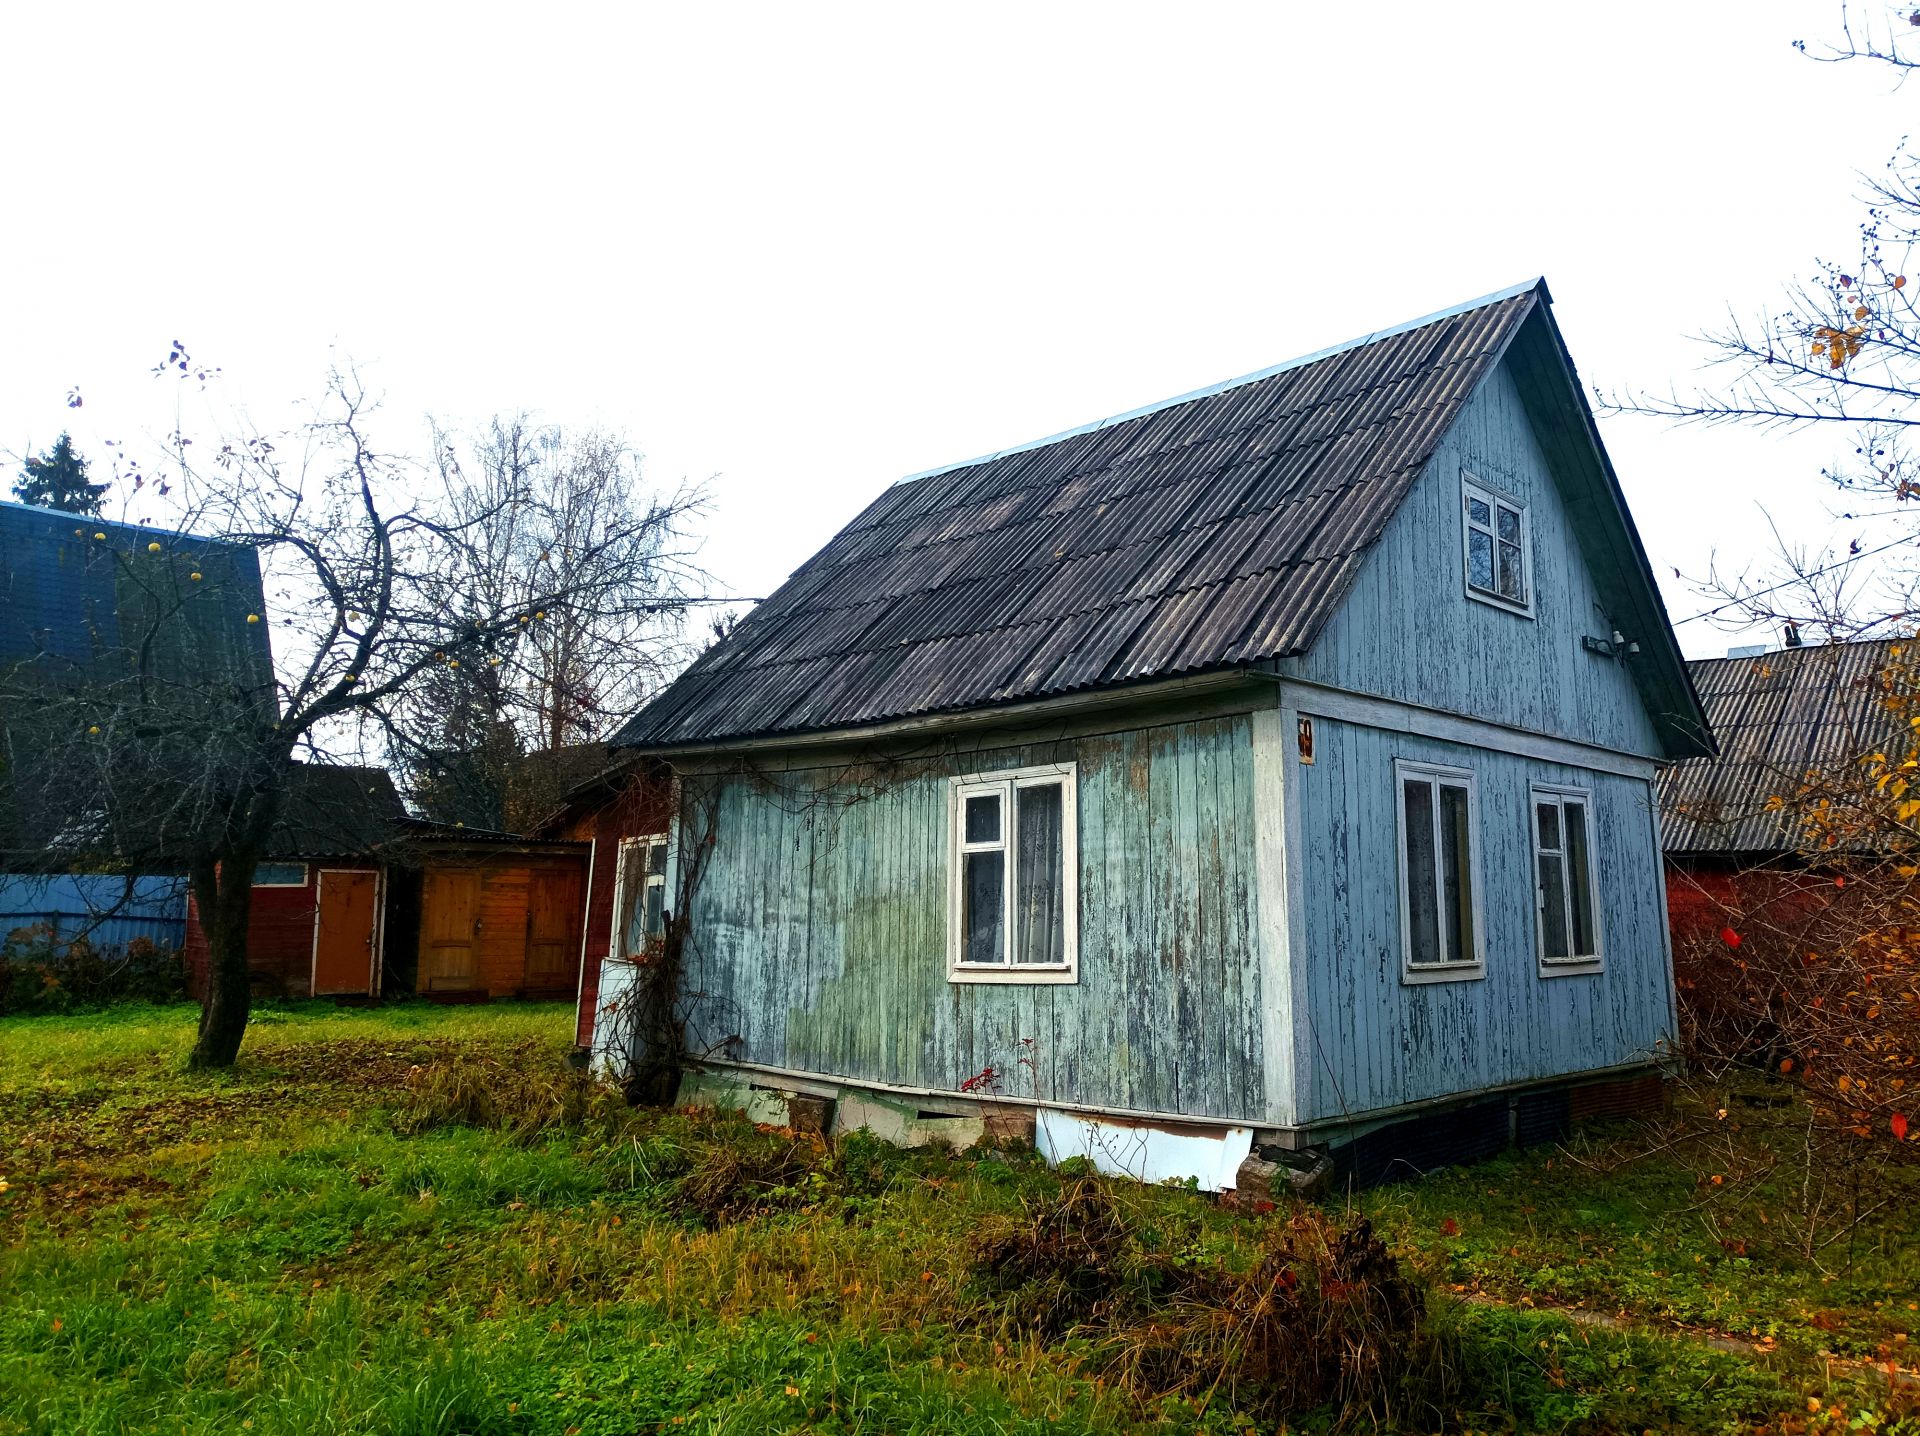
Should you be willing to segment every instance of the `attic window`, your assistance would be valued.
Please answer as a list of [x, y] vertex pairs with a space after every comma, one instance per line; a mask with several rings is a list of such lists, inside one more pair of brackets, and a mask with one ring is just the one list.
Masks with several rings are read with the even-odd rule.
[[1066, 763], [956, 778], [950, 781], [949, 978], [956, 982], [1069, 983], [1076, 981], [1077, 935], [1077, 817], [1075, 764]]
[[1530, 529], [1526, 505], [1489, 489], [1464, 472], [1462, 477], [1465, 580], [1468, 597], [1531, 616]]

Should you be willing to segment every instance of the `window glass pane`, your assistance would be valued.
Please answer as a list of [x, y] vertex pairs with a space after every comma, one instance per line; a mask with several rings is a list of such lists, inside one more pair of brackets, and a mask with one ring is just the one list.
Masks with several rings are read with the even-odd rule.
[[1543, 955], [1548, 958], [1562, 958], [1569, 955], [1566, 913], [1566, 897], [1562, 856], [1552, 853], [1541, 853], [1538, 857]]
[[1004, 852], [995, 850], [963, 854], [962, 961], [972, 963], [999, 963], [1005, 961], [1004, 926]]
[[1504, 505], [1497, 506], [1498, 518], [1497, 534], [1501, 541], [1516, 545], [1520, 544], [1520, 517], [1517, 511]]
[[1001, 840], [1000, 798], [998, 794], [980, 794], [967, 797], [965, 801], [965, 841], [970, 844], [996, 842]]
[[1064, 963], [1063, 788], [1059, 783], [1018, 788], [1015, 795], [1017, 856], [1015, 902], [1016, 963]]
[[646, 893], [645, 922], [644, 935], [649, 938], [661, 935], [664, 931], [664, 883], [649, 883]]
[[667, 845], [664, 840], [656, 840], [649, 844], [647, 873], [657, 876], [664, 875], [666, 869]]
[[1464, 787], [1444, 785], [1440, 789], [1443, 860], [1443, 890], [1449, 961], [1471, 962], [1477, 959], [1477, 949], [1474, 941], [1469, 808], [1468, 792]]
[[1504, 597], [1523, 603], [1525, 596], [1521, 554], [1521, 548], [1502, 541], [1498, 546], [1499, 566], [1498, 592]]
[[1406, 894], [1410, 961], [1415, 964], [1438, 964], [1441, 960], [1434, 841], [1433, 787], [1427, 779], [1408, 778], [1403, 781], [1403, 813], [1405, 834]]
[[1557, 851], [1561, 848], [1558, 804], [1548, 801], [1536, 802], [1536, 814], [1538, 829], [1538, 849]]
[[618, 881], [619, 910], [615, 915], [613, 952], [616, 957], [632, 957], [644, 943], [639, 921], [643, 906], [646, 885], [644, 873], [648, 845], [643, 841], [622, 844], [619, 850], [620, 871]]
[[1483, 531], [1470, 529], [1468, 535], [1468, 581], [1473, 587], [1490, 592], [1494, 591], [1493, 556], [1493, 541], [1490, 535]]
[[1594, 926], [1586, 811], [1584, 803], [1568, 801], [1564, 805], [1566, 834], [1566, 860], [1572, 912], [1572, 954], [1582, 956], [1594, 956], [1598, 950]]
[[306, 881], [306, 865], [299, 863], [258, 863], [254, 871], [253, 885], [302, 886]]
[[1483, 527], [1491, 527], [1491, 514], [1488, 502], [1470, 494], [1467, 498], [1467, 508], [1469, 517], [1472, 522]]

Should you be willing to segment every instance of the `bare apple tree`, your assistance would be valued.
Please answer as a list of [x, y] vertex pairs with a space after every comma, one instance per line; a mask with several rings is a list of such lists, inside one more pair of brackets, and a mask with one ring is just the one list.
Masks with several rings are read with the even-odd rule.
[[[40, 829], [44, 861], [122, 871], [185, 870], [209, 943], [209, 973], [193, 1066], [228, 1067], [240, 1051], [251, 1007], [247, 931], [253, 873], [284, 813], [295, 760], [403, 753], [418, 745], [416, 714], [446, 692], [576, 693], [566, 634], [603, 634], [624, 621], [639, 645], [669, 642], [668, 620], [700, 595], [690, 525], [704, 503], [697, 486], [644, 493], [632, 487], [573, 527], [553, 528], [552, 497], [528, 470], [508, 465], [485, 486], [443, 486], [440, 463], [417, 463], [373, 439], [376, 409], [352, 372], [335, 372], [311, 419], [289, 434], [242, 433], [208, 446], [179, 433], [152, 466], [121, 456], [122, 491], [165, 492], [177, 531], [129, 545], [102, 528], [98, 558], [116, 595], [114, 622], [94, 624], [85, 652], [42, 650], [0, 674], [0, 709], [14, 761], [7, 772], [16, 808]], [[178, 347], [158, 372], [191, 376]], [[647, 654], [629, 651], [624, 658], [644, 669]]]

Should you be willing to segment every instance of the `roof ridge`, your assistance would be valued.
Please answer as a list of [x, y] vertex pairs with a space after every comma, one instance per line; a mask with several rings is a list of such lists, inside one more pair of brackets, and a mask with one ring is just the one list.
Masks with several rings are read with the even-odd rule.
[[894, 487], [1041, 448], [1200, 399], [1206, 398], [1436, 323], [1537, 290], [1545, 294], [1545, 277], [1537, 277], [1411, 320], [1394, 325], [1242, 375], [990, 453], [912, 473], [896, 481]]
[[237, 548], [256, 549], [256, 545], [245, 540], [197, 533], [187, 530], [82, 513], [0, 498], [0, 509], [14, 510], [54, 520], [78, 520], [83, 526], [89, 523], [136, 533], [164, 535], [172, 538], [206, 544], [221, 544]]

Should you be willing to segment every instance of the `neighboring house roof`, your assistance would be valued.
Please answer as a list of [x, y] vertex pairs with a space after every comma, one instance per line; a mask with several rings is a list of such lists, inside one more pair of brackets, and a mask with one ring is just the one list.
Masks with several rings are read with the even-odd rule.
[[1544, 280], [1066, 434], [895, 484], [616, 735], [615, 745], [657, 748], [844, 728], [1241, 666], [1306, 652], [1344, 598], [1359, 568], [1472, 392], [1524, 329], [1563, 376], [1548, 383], [1564, 432], [1599, 455], [1585, 467], [1616, 518], [1594, 526], [1627, 555], [1598, 575], [1626, 574], [1624, 607], [1657, 616], [1634, 631], [1659, 634], [1646, 661], [1662, 669], [1650, 706], [1677, 714], [1673, 748], [1698, 752], [1704, 732], [1651, 578], [1553, 323]]
[[392, 840], [410, 819], [391, 776], [383, 767], [296, 763], [283, 809], [268, 846], [268, 856], [287, 859], [363, 855]]
[[1769, 810], [1769, 797], [1791, 798], [1811, 772], [1842, 772], [1899, 735], [1905, 724], [1880, 701], [1892, 640], [1795, 647], [1748, 657], [1697, 660], [1687, 665], [1720, 745], [1719, 756], [1675, 764], [1659, 776], [1663, 842], [1668, 853], [1767, 854], [1797, 849], [1799, 818], [1791, 806]]
[[[160, 641], [174, 665], [199, 682], [219, 677], [270, 685], [272, 674], [266, 624], [246, 624], [247, 613], [264, 613], [258, 554], [248, 545], [0, 500], [0, 665], [36, 659], [51, 673], [81, 670], [104, 657], [120, 658], [129, 643]], [[145, 627], [142, 620], [177, 615], [178, 620]]]

